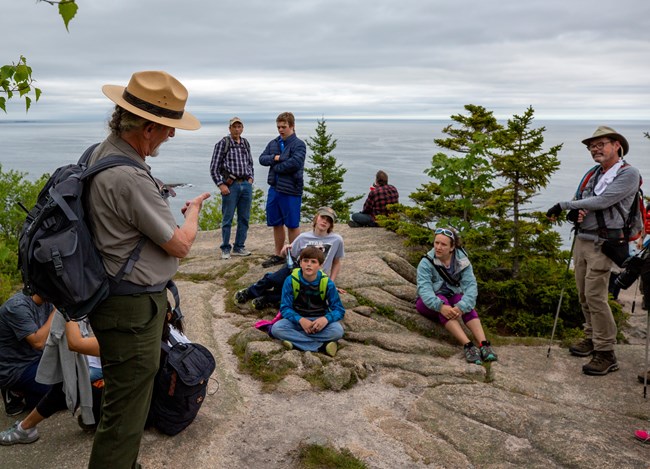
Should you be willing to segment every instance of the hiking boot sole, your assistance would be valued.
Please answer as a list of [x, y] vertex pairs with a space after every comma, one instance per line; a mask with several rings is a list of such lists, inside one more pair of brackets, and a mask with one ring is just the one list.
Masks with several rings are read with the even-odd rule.
[[570, 348], [569, 350], [571, 355], [581, 357], [585, 357], [589, 356], [593, 354], [593, 350], [587, 351], [583, 351]]
[[598, 370], [586, 369], [583, 365], [583, 373], [587, 375], [598, 376], [602, 376], [615, 371], [619, 370], [619, 366], [617, 363], [613, 363], [615, 364], [610, 365], [607, 369], [602, 371]]

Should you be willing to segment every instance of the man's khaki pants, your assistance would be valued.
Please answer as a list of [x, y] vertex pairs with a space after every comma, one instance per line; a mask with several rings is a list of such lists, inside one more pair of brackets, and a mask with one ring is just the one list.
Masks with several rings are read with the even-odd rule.
[[600, 245], [596, 245], [593, 241], [577, 238], [574, 249], [574, 269], [579, 298], [585, 320], [584, 331], [587, 338], [591, 338], [594, 344], [594, 351], [613, 351], [616, 343], [617, 330], [613, 315], [608, 303], [608, 286], [612, 262], [602, 251]]

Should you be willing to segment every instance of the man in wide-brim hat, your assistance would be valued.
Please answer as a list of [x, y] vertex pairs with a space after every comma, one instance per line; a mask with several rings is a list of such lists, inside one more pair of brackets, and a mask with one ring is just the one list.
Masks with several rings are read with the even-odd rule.
[[608, 301], [608, 287], [612, 260], [629, 255], [629, 230], [626, 223], [640, 184], [639, 171], [625, 162], [622, 157], [629, 152], [629, 145], [625, 137], [610, 127], [600, 125], [591, 137], [582, 140], [598, 167], [588, 171], [581, 183], [574, 200], [559, 202], [548, 210], [547, 217], [553, 220], [566, 209], [571, 210], [566, 218], [575, 223], [576, 235], [574, 250], [574, 270], [582, 311], [585, 318], [584, 329], [585, 339], [570, 347], [570, 353], [575, 356], [584, 357], [592, 356], [591, 361], [582, 367], [584, 374], [600, 376], [619, 369], [614, 351], [617, 329]]
[[189, 93], [177, 79], [163, 71], [144, 71], [133, 74], [127, 86], [105, 85], [102, 91], [116, 106], [109, 124], [111, 133], [94, 151], [89, 161], [90, 166], [111, 154], [124, 155], [136, 162], [136, 166], [118, 166], [99, 172], [89, 184], [88, 211], [96, 246], [102, 255], [107, 273], [113, 277], [123, 267], [141, 240], [145, 240], [140, 254], [131, 271], [117, 284], [112, 283], [110, 295], [90, 314], [90, 321], [100, 346], [105, 384], [102, 415], [95, 435], [89, 468], [117, 468], [138, 467], [137, 457], [151, 398], [154, 378], [158, 367], [163, 323], [167, 308], [166, 284], [176, 273], [179, 260], [187, 255], [196, 236], [200, 209], [209, 193], [204, 193], [187, 202], [182, 210], [186, 220], [181, 227], [177, 226], [168, 203], [161, 194], [161, 188], [153, 179], [145, 159], [158, 154], [160, 146], [175, 135], [175, 129], [196, 130], [201, 126], [199, 120], [184, 109]]

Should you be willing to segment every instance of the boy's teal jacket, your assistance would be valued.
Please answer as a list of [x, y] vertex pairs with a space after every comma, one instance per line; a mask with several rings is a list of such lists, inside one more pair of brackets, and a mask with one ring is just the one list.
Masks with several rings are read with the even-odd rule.
[[[460, 284], [458, 287], [447, 284], [448, 288], [454, 292], [462, 294], [463, 298], [455, 305], [465, 314], [475, 308], [478, 292], [476, 279], [473, 273], [473, 269], [471, 264], [465, 253], [458, 249], [453, 252], [455, 252], [454, 258], [456, 265], [455, 272], [460, 274]], [[427, 307], [432, 310], [439, 312], [443, 302], [436, 295], [442, 288], [444, 281], [436, 269], [428, 259], [424, 258], [420, 261], [417, 270], [417, 293]], [[428, 251], [428, 255], [438, 266], [444, 266], [435, 256], [435, 249]]]
[[[345, 310], [341, 302], [339, 294], [333, 281], [329, 278], [326, 293], [326, 301], [328, 309], [325, 315], [329, 323], [337, 322], [344, 318]], [[283, 318], [292, 322], [298, 324], [302, 317], [298, 312], [293, 309], [294, 296], [291, 276], [286, 278], [283, 286], [280, 311]], [[298, 274], [300, 282], [306, 285], [318, 286], [323, 273], [319, 271], [316, 278], [313, 282], [308, 282], [303, 278], [301, 270]]]

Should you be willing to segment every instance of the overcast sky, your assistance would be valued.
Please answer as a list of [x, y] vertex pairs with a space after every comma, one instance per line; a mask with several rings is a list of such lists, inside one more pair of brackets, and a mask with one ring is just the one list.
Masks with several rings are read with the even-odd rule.
[[463, 104], [481, 104], [503, 119], [532, 105], [538, 118], [572, 118], [610, 121], [620, 119], [650, 119], [650, 0], [467, 0], [246, 0], [226, 2], [199, 0], [76, 0], [80, 8], [67, 33], [55, 7], [26, 0], [3, 0], [2, 25], [0, 36], [0, 62], [16, 62], [20, 54], [26, 56], [44, 96], [25, 116], [23, 101], [11, 104], [8, 116], [0, 112], [1, 120], [105, 116], [111, 105], [100, 89], [106, 83], [126, 85], [133, 71], [162, 68], [181, 80], [190, 91], [189, 110], [202, 119], [219, 119], [233, 115], [267, 118], [289, 109], [302, 117], [327, 117], [445, 118], [463, 111]]

